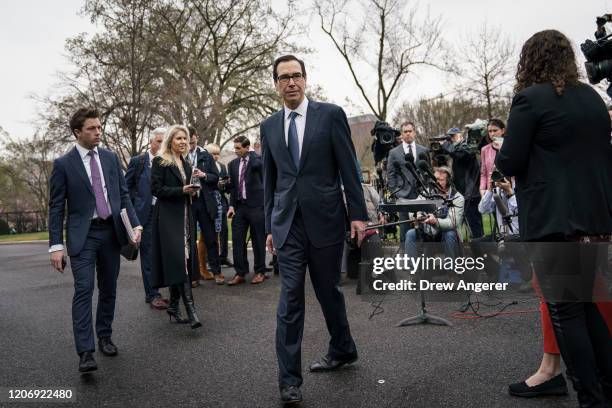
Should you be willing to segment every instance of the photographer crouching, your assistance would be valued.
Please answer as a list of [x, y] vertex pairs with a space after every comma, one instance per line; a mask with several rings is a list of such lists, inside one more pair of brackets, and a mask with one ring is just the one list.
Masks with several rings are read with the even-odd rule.
[[442, 209], [436, 215], [428, 213], [426, 217], [417, 217], [421, 225], [407, 231], [405, 237], [405, 253], [409, 256], [416, 256], [417, 252], [416, 244], [420, 237], [422, 241], [431, 242], [443, 242], [446, 257], [455, 257], [459, 255], [461, 238], [457, 230], [463, 221], [464, 207], [464, 199], [461, 193], [451, 186], [450, 180], [452, 179], [452, 170], [447, 167], [439, 167], [434, 169], [434, 175], [440, 187], [440, 193], [453, 204], [451, 207]]
[[442, 144], [442, 151], [448, 154], [452, 159], [452, 172], [455, 174], [453, 179], [456, 189], [463, 195], [465, 202], [465, 217], [469, 226], [472, 238], [477, 238], [482, 237], [484, 233], [481, 214], [478, 210], [478, 205], [480, 201], [480, 193], [479, 189], [480, 177], [480, 166], [477, 155], [478, 149], [476, 146], [471, 146], [465, 141], [460, 128], [452, 128], [447, 132], [448, 140]]

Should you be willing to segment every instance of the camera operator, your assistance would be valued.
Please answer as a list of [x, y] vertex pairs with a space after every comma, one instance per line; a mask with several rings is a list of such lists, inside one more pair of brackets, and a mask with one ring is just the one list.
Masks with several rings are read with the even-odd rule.
[[[401, 130], [402, 143], [390, 150], [388, 157], [387, 171], [388, 177], [387, 183], [388, 187], [391, 191], [398, 191], [394, 194], [398, 199], [398, 203], [410, 199], [416, 199], [418, 194], [417, 189], [417, 181], [406, 166], [408, 161], [414, 164], [419, 155], [429, 152], [427, 148], [416, 143], [416, 129], [414, 123], [408, 121], [401, 124], [400, 132]], [[400, 241], [403, 243], [407, 228], [405, 224], [400, 224]], [[399, 217], [400, 221], [408, 220], [408, 213], [400, 212]]]
[[451, 186], [450, 182], [452, 178], [452, 170], [447, 167], [438, 167], [433, 170], [437, 181], [441, 188], [441, 194], [453, 202], [451, 207], [442, 209], [437, 215], [429, 214], [421, 221], [423, 228], [412, 228], [407, 231], [405, 237], [405, 253], [410, 256], [416, 256], [416, 243], [421, 233], [425, 241], [436, 242], [443, 242], [446, 256], [451, 257], [455, 257], [459, 255], [459, 243], [461, 239], [457, 229], [463, 223], [464, 205], [464, 199], [460, 192]]
[[452, 158], [452, 170], [455, 175], [453, 179], [456, 188], [463, 196], [465, 200], [465, 217], [469, 226], [472, 238], [478, 238], [484, 235], [482, 220], [481, 215], [478, 210], [478, 204], [480, 200], [479, 181], [480, 183], [480, 167], [477, 155], [477, 150], [470, 147], [464, 139], [460, 129], [455, 127], [446, 132], [449, 140], [442, 145], [442, 149]]

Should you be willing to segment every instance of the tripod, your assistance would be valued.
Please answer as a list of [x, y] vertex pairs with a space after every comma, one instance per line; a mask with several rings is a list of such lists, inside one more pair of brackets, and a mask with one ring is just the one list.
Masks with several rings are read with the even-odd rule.
[[[448, 320], [434, 315], [428, 314], [426, 306], [425, 295], [423, 290], [419, 290], [420, 294], [420, 302], [421, 310], [419, 314], [411, 317], [406, 318], [401, 321], [397, 324], [397, 327], [411, 326], [415, 325], [424, 324], [430, 324], [442, 326], [453, 326]], [[421, 242], [422, 244], [423, 240], [421, 234], [417, 234], [417, 243]]]

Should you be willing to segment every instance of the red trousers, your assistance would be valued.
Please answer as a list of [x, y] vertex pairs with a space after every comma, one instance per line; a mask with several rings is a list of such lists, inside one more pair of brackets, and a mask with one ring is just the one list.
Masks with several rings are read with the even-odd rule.
[[[540, 306], [542, 326], [543, 335], [544, 351], [545, 353], [554, 354], [560, 354], [560, 352], [556, 339], [552, 323], [546, 303], [545, 303], [537, 280], [534, 273], [532, 282], [535, 292], [540, 298]], [[612, 302], [595, 302], [599, 310], [607, 324], [612, 337]]]

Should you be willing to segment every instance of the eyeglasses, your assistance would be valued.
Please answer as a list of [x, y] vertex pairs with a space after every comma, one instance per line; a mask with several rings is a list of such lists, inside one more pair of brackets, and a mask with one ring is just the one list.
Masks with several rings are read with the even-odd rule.
[[277, 78], [278, 82], [283, 85], [287, 85], [292, 78], [294, 81], [294, 83], [301, 82], [304, 78], [303, 74], [298, 72], [299, 73], [288, 74], [282, 75]]

